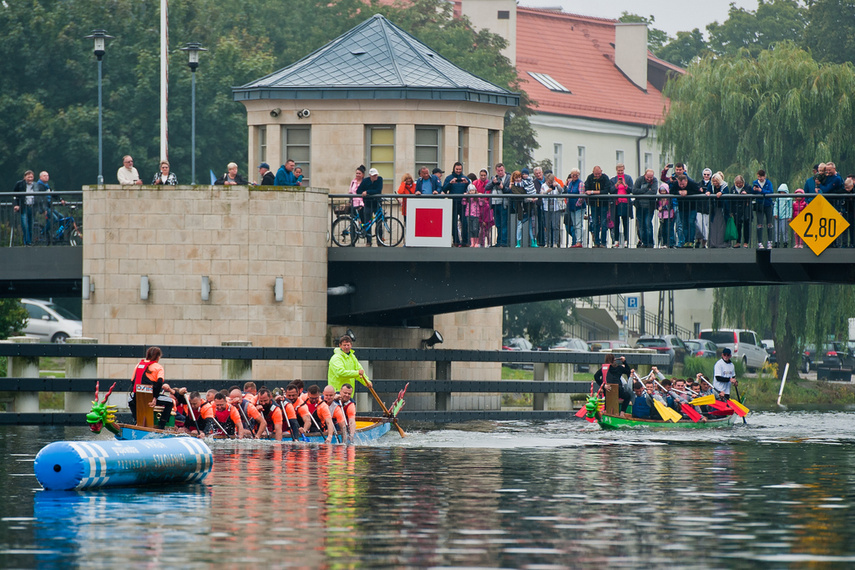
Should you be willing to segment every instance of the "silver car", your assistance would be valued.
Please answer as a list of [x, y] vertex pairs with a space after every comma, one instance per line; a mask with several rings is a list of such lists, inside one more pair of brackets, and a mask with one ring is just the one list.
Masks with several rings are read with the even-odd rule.
[[48, 301], [33, 299], [22, 299], [21, 303], [28, 312], [29, 318], [23, 331], [26, 336], [39, 338], [43, 342], [64, 343], [68, 337], [82, 337], [82, 321], [75, 315], [63, 307]]

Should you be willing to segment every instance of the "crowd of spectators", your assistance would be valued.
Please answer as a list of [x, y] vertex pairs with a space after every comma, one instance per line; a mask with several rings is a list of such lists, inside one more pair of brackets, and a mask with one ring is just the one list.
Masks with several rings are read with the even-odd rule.
[[[447, 176], [440, 168], [421, 167], [416, 179], [408, 172], [402, 177], [397, 195], [445, 194], [458, 197], [452, 207], [452, 237], [454, 247], [498, 247], [689, 248], [804, 248], [804, 243], [788, 225], [819, 194], [828, 194], [831, 203], [850, 225], [845, 232], [840, 232], [832, 247], [855, 247], [855, 174], [843, 179], [832, 162], [814, 165], [812, 176], [791, 194], [787, 183], [778, 184], [777, 189], [762, 168], [750, 183], [740, 174], [729, 185], [723, 173], [706, 167], [697, 181], [689, 176], [683, 163], [669, 164], [658, 174], [650, 168], [635, 180], [620, 163], [611, 177], [596, 165], [586, 177], [577, 169], [572, 169], [565, 180], [539, 166], [508, 172], [503, 164], [497, 164], [492, 175], [485, 169], [464, 175], [462, 163], [456, 162]], [[364, 177], [365, 167], [360, 165], [348, 191], [355, 197], [350, 206], [365, 223], [381, 204], [378, 199], [366, 200], [383, 192], [383, 179], [371, 168], [369, 179]], [[406, 219], [405, 198], [402, 212]]]

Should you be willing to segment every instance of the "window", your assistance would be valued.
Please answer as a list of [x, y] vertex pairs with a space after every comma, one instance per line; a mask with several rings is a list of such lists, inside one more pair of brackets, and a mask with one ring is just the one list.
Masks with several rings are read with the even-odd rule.
[[585, 150], [586, 150], [584, 146], [577, 146], [577, 168], [579, 169], [581, 178], [584, 178], [584, 174], [587, 172], [585, 166]]
[[308, 186], [311, 176], [311, 154], [310, 150], [311, 134], [311, 127], [284, 127], [282, 148], [284, 153], [283, 164], [285, 160], [291, 159], [295, 161], [297, 167], [302, 169], [303, 178], [302, 185]]
[[696, 321], [693, 325], [694, 335], [695, 338], [698, 338], [700, 333], [701, 327], [701, 323]]
[[464, 172], [466, 169], [468, 154], [468, 128], [460, 127], [458, 130], [458, 156], [457, 161], [464, 165]]
[[492, 173], [496, 163], [497, 163], [496, 156], [496, 145], [498, 138], [498, 132], [491, 129], [488, 133], [488, 150], [487, 165], [488, 170]]
[[394, 181], [395, 175], [394, 167], [395, 157], [395, 131], [393, 126], [370, 126], [366, 128], [366, 139], [367, 157], [366, 161], [368, 168], [376, 168], [382, 177], [387, 180]]
[[24, 307], [25, 307], [29, 314], [29, 318], [33, 320], [41, 320], [45, 316], [51, 317], [46, 310], [39, 306], [27, 303], [24, 303]]
[[267, 130], [266, 126], [259, 126], [258, 129], [258, 154], [259, 162], [267, 162]]
[[547, 74], [531, 72], [528, 72], [529, 75], [550, 90], [556, 92], [571, 93], [570, 90], [565, 87], [557, 81]]
[[509, 20], [510, 18], [510, 12], [506, 10], [499, 10], [497, 15], [497, 19], [500, 20]]
[[648, 152], [644, 152], [644, 170], [651, 169], [653, 168], [653, 153]]
[[560, 143], [554, 143], [553, 148], [553, 172], [557, 178], [563, 175], [562, 159], [563, 149], [563, 145]]
[[442, 139], [442, 127], [415, 127], [415, 165], [413, 171], [415, 177], [421, 167], [427, 167], [431, 172], [434, 168], [439, 167], [439, 159], [441, 155], [441, 150], [440, 143]]
[[625, 154], [623, 150], [616, 150], [615, 158], [616, 162], [616, 164], [625, 164], [624, 161]]

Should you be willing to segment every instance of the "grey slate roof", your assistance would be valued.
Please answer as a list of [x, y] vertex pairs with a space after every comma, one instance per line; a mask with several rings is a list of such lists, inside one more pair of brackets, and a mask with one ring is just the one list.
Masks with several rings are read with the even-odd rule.
[[462, 100], [512, 106], [519, 105], [519, 95], [497, 86], [457, 67], [380, 15], [375, 15], [326, 45], [289, 66], [257, 80], [233, 89], [235, 101], [266, 99], [291, 99], [306, 100], [329, 99], [405, 99]]

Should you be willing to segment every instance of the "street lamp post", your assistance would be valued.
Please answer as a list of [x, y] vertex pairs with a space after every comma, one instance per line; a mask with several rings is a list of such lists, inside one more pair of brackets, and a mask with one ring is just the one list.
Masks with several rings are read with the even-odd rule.
[[199, 58], [200, 52], [209, 50], [202, 48], [200, 42], [189, 42], [181, 50], [187, 52], [189, 57], [188, 65], [191, 71], [191, 144], [191, 184], [196, 185], [195, 152], [195, 132], [196, 128], [195, 111], [195, 95], [196, 87], [195, 72], [199, 65]]
[[93, 30], [91, 35], [84, 38], [94, 40], [94, 54], [97, 58], [98, 80], [98, 161], [99, 159], [97, 185], [104, 185], [103, 169], [102, 116], [102, 59], [105, 53], [105, 45], [107, 39], [112, 39], [113, 37], [106, 34], [105, 30], [101, 29]]

